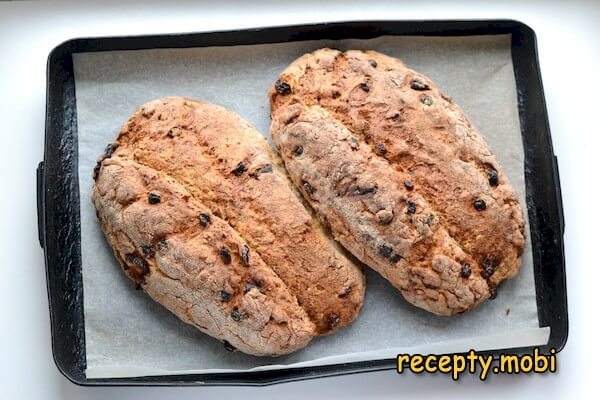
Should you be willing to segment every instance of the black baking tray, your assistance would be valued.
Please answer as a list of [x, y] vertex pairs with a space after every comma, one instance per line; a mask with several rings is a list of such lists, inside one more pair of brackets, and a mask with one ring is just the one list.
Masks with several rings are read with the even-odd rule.
[[[458, 36], [510, 34], [512, 38], [512, 57], [517, 88], [519, 114], [525, 158], [526, 201], [529, 217], [539, 322], [551, 328], [549, 343], [542, 350], [556, 349], [560, 351], [566, 343], [568, 330], [563, 238], [564, 222], [557, 160], [553, 151], [539, 67], [534, 30], [521, 22], [509, 20], [439, 20], [435, 21], [371, 21], [324, 23], [227, 31], [160, 35], [74, 39], [61, 44], [50, 52], [47, 67], [47, 93], [44, 161], [39, 164], [37, 171], [37, 189], [39, 240], [44, 250], [50, 313], [53, 357], [60, 371], [72, 382], [84, 385], [260, 385], [318, 377], [396, 368], [396, 359], [379, 359], [317, 367], [241, 373], [198, 374], [106, 379], [87, 379], [85, 375], [86, 362], [80, 236], [77, 117], [72, 54], [82, 52], [167, 48], [179, 48], [246, 45], [324, 39], [367, 39], [385, 35], [422, 36]], [[519, 348], [510, 352], [529, 352], [532, 348]], [[498, 349], [487, 353], [496, 354], [504, 350]]]

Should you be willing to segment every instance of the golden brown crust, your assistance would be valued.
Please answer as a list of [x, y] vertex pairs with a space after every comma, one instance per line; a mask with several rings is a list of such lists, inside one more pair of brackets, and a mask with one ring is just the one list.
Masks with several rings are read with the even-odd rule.
[[[291, 352], [306, 345], [314, 335], [314, 326], [287, 287], [253, 250], [249, 249], [247, 245], [227, 223], [215, 216], [176, 182], [159, 172], [116, 155], [103, 161], [102, 168], [93, 191], [93, 199], [103, 229], [125, 273], [156, 301], [162, 304], [184, 321], [246, 353], [258, 355], [278, 355]], [[199, 221], [200, 214], [211, 215], [211, 223], [205, 227]], [[160, 201], [155, 203], [150, 196], [159, 196]]]
[[[311, 203], [327, 220], [337, 238], [349, 235], [343, 243], [354, 255], [386, 276], [411, 302], [440, 315], [466, 311], [490, 296], [500, 282], [515, 275], [519, 271], [524, 243], [524, 221], [518, 201], [499, 164], [481, 136], [458, 107], [427, 78], [405, 67], [399, 60], [374, 52], [349, 51], [344, 53], [329, 49], [321, 49], [297, 59], [282, 73], [276, 85], [269, 91], [273, 122], [271, 131], [293, 180], [302, 186], [301, 177], [313, 179], [315, 185], [324, 185], [325, 197], [320, 200], [313, 198]], [[392, 267], [373, 254], [375, 242], [395, 239], [400, 249], [393, 246], [392, 253], [405, 258]], [[364, 193], [357, 207], [353, 195], [340, 194], [339, 185], [345, 190], [361, 182], [378, 187], [378, 193]], [[440, 255], [454, 261], [447, 263], [448, 278], [425, 278], [427, 274], [439, 275]], [[373, 230], [375, 240], [353, 236], [352, 230]], [[457, 302], [446, 295], [448, 282], [456, 283], [454, 296], [464, 299]], [[304, 153], [298, 158], [288, 146], [304, 146]], [[418, 221], [426, 216], [434, 223], [424, 229]], [[409, 200], [415, 208], [409, 219], [405, 218]], [[461, 277], [462, 264], [467, 264], [468, 278]], [[473, 294], [472, 301], [461, 288], [465, 284]], [[362, 208], [369, 211], [358, 219], [354, 213]], [[337, 202], [342, 214], [330, 208]], [[407, 285], [412, 279], [417, 282], [416, 286]]]
[[[281, 162], [271, 150], [266, 140], [237, 115], [220, 107], [182, 98], [165, 98], [145, 104], [125, 124], [111, 150], [111, 159], [130, 160], [138, 165], [169, 177], [196, 202], [207, 209], [211, 221], [220, 220], [247, 245], [251, 253], [256, 255], [283, 283], [311, 320], [312, 335], [329, 333], [349, 323], [358, 315], [364, 296], [364, 276], [360, 268], [346, 258], [322, 232], [319, 223], [314, 220], [292, 189], [292, 185], [281, 171]], [[98, 182], [103, 175], [108, 158], [102, 162]], [[240, 281], [240, 287], [232, 286], [233, 291], [242, 292], [245, 284]], [[172, 218], [173, 209], [160, 215], [166, 219]], [[202, 224], [196, 215], [193, 220], [197, 227]]]

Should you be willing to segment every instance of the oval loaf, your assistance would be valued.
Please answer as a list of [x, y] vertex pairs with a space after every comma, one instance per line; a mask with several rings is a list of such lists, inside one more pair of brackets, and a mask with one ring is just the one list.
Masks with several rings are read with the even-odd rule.
[[361, 309], [364, 295], [364, 276], [360, 268], [343, 254], [308, 210], [283, 171], [281, 162], [263, 137], [237, 115], [221, 107], [188, 99], [172, 97], [153, 101], [142, 106], [123, 127], [115, 143], [109, 145], [94, 171], [95, 183], [92, 196], [102, 228], [123, 270], [138, 286], [184, 321], [225, 342], [227, 349], [235, 348], [249, 354], [274, 356], [289, 353], [304, 346], [315, 336], [332, 332], [351, 322]]
[[269, 92], [272, 118], [271, 133], [293, 181], [316, 211], [327, 221], [335, 238], [359, 259], [376, 270], [397, 287], [409, 302], [437, 314], [450, 315], [464, 312], [494, 296], [499, 282], [517, 275], [525, 242], [523, 214], [515, 194], [495, 157], [478, 131], [454, 102], [438, 90], [430, 79], [406, 67], [398, 60], [373, 51], [341, 51], [322, 49], [300, 57], [285, 69]]

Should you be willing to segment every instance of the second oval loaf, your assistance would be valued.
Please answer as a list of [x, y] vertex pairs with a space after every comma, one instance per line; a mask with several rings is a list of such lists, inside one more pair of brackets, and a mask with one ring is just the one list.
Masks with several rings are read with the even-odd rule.
[[288, 353], [305, 345], [312, 336], [331, 333], [356, 319], [363, 303], [365, 283], [361, 267], [349, 260], [312, 215], [287, 177], [280, 160], [265, 138], [239, 116], [222, 107], [180, 97], [171, 97], [152, 101], [142, 106], [123, 127], [115, 143], [111, 144], [95, 169], [94, 200], [102, 226], [125, 272], [152, 297], [174, 312], [183, 320], [247, 353], [274, 355]]
[[455, 103], [438, 89], [430, 79], [406, 67], [400, 60], [372, 51], [341, 51], [321, 49], [299, 58], [286, 68], [269, 92], [272, 122], [271, 132], [293, 181], [313, 207], [328, 223], [336, 239], [359, 259], [376, 270], [397, 287], [409, 302], [437, 314], [450, 315], [465, 312], [489, 298], [495, 298], [498, 283], [517, 275], [525, 242], [523, 215], [517, 197], [498, 162], [481, 135]]

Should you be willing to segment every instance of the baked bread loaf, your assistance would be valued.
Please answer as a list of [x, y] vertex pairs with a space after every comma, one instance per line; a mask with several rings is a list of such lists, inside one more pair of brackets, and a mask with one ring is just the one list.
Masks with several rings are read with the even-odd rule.
[[401, 61], [373, 51], [341, 51], [322, 49], [301, 57], [285, 69], [269, 92], [272, 122], [271, 133], [293, 181], [316, 211], [326, 220], [335, 238], [359, 259], [377, 271], [397, 287], [409, 302], [438, 315], [451, 315], [467, 311], [486, 299], [495, 297], [497, 284], [519, 272], [525, 242], [523, 214], [516, 196], [498, 162], [480, 134], [454, 102], [436, 88], [430, 79], [404, 66]]
[[281, 162], [263, 137], [237, 115], [221, 107], [187, 99], [174, 97], [153, 101], [142, 106], [123, 127], [115, 143], [109, 145], [94, 171], [95, 183], [92, 196], [102, 228], [126, 274], [142, 289], [184, 321], [225, 342], [227, 346], [250, 354], [274, 356], [291, 352], [304, 346], [316, 335], [330, 333], [351, 322], [358, 314], [364, 298], [364, 277], [361, 268], [347, 258], [312, 215], [286, 176]]

